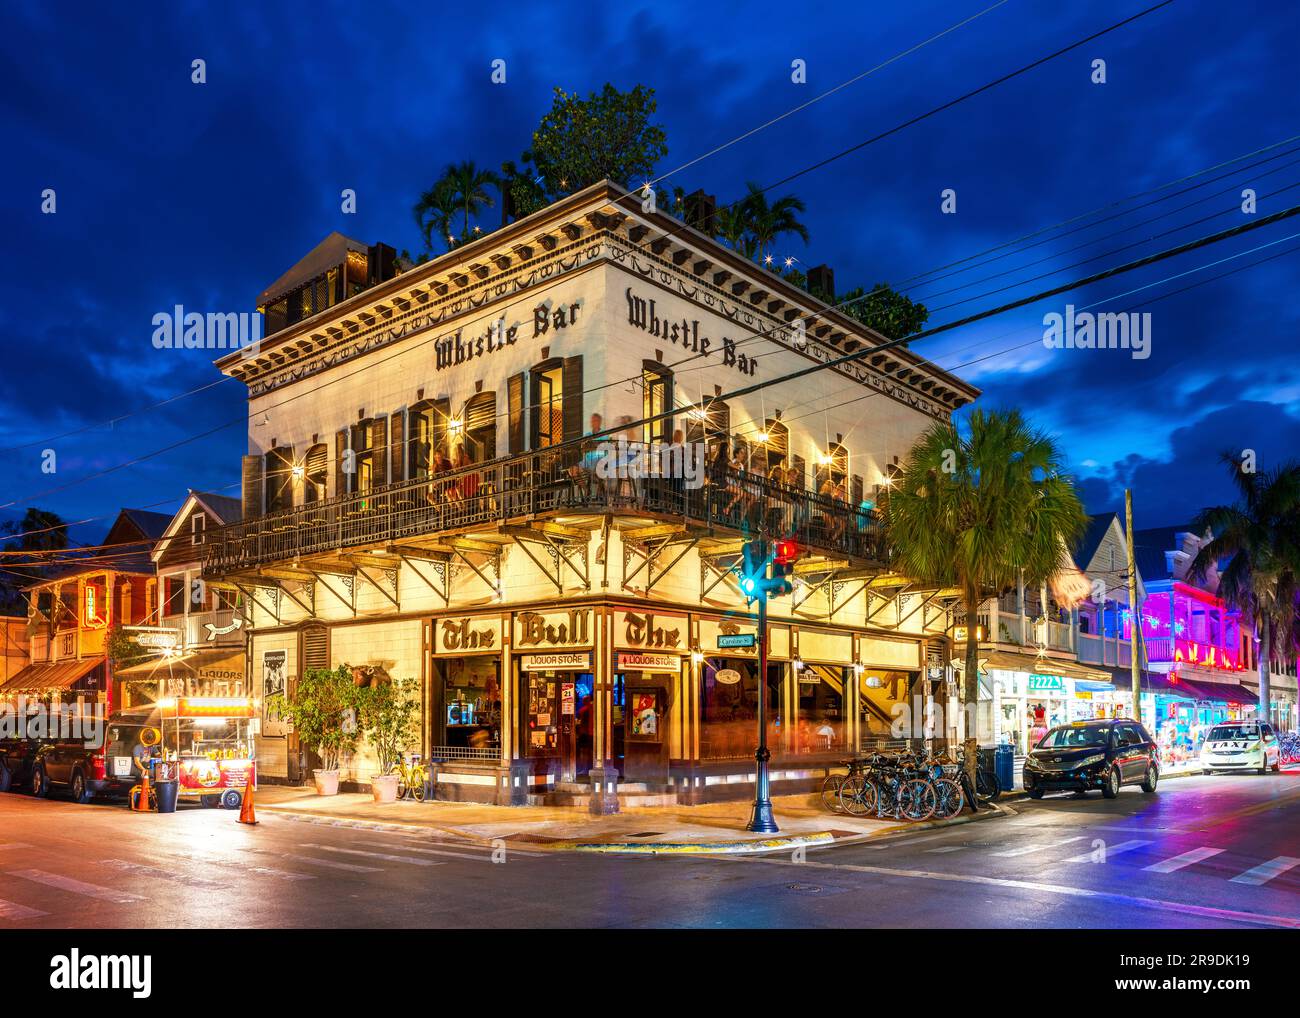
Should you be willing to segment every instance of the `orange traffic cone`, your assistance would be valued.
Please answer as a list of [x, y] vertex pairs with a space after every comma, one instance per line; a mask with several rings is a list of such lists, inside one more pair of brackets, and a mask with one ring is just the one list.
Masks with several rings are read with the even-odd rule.
[[240, 814], [238, 820], [240, 824], [254, 825], [258, 823], [255, 816], [253, 796], [254, 789], [252, 773], [250, 769], [242, 799]]
[[139, 790], [134, 806], [135, 811], [145, 812], [149, 812], [149, 773], [147, 768], [142, 771], [141, 785], [137, 786]]

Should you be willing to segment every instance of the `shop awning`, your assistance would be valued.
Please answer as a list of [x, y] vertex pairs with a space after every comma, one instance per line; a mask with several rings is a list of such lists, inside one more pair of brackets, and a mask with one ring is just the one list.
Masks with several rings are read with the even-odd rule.
[[6, 693], [69, 688], [103, 663], [102, 657], [54, 663], [39, 663], [27, 665], [3, 684], [0, 688], [0, 692]]
[[1213, 702], [1246, 706], [1258, 703], [1258, 696], [1239, 684], [1233, 683], [1211, 683], [1205, 682], [1191, 683], [1181, 679], [1178, 685], [1191, 687], [1197, 691], [1196, 699]]
[[1141, 677], [1141, 687], [1144, 693], [1152, 693], [1179, 697], [1191, 700], [1198, 699], [1198, 693], [1188, 682], [1181, 680], [1175, 682], [1171, 680], [1167, 674], [1159, 672], [1148, 672]]
[[208, 649], [189, 653], [176, 657], [152, 657], [142, 662], [114, 671], [114, 678], [130, 681], [157, 681], [173, 677], [195, 677], [199, 678], [218, 677], [217, 672], [234, 672], [242, 679], [245, 668], [245, 658], [242, 649]]
[[1045, 675], [1052, 675], [1084, 681], [1109, 684], [1111, 677], [1107, 671], [1066, 661], [1013, 652], [995, 651], [982, 661], [985, 668]]

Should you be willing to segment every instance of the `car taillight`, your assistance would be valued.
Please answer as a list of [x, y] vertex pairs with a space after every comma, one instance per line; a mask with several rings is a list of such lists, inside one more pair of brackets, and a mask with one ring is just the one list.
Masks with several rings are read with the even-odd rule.
[[91, 757], [92, 774], [93, 778], [97, 780], [103, 780], [107, 775], [107, 769], [106, 750], [102, 750]]

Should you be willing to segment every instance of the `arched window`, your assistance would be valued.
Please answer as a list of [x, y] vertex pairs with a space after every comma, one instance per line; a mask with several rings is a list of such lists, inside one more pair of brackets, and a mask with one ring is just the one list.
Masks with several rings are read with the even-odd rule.
[[277, 447], [266, 452], [264, 465], [266, 512], [272, 513], [292, 508], [293, 504], [292, 482], [293, 478], [293, 456], [291, 447]]
[[765, 423], [763, 432], [759, 436], [762, 459], [761, 467], [764, 473], [771, 479], [784, 482], [789, 458], [789, 428], [777, 418], [770, 418]]
[[[459, 426], [462, 442], [472, 463], [481, 463], [494, 459], [497, 453], [496, 392], [483, 392], [477, 394], [466, 403], [459, 417]], [[454, 419], [452, 423], [454, 429], [457, 423]]]
[[695, 443], [703, 443], [708, 446], [711, 454], [718, 444], [726, 442], [730, 427], [730, 415], [728, 405], [721, 400], [713, 399], [685, 409], [685, 441]]
[[328, 450], [326, 444], [320, 443], [310, 447], [307, 452], [304, 464], [304, 502], [309, 504], [324, 500], [326, 493], [328, 466]]
[[407, 461], [407, 477], [416, 480], [429, 477], [434, 471], [438, 454], [450, 457], [448, 437], [449, 403], [447, 399], [417, 401], [410, 409], [408, 416]]
[[531, 435], [531, 448], [540, 449], [562, 443], [564, 435], [564, 366], [562, 360], [554, 359], [538, 365], [530, 371]]

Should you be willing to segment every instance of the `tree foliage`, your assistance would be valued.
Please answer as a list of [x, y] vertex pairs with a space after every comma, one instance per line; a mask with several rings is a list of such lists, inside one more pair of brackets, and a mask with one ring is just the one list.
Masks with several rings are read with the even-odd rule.
[[[67, 523], [55, 513], [33, 507], [27, 509], [20, 520], [9, 522], [0, 527], [0, 534], [10, 535], [10, 539], [4, 542], [4, 550], [14, 552], [62, 551], [69, 547]], [[51, 566], [34, 564], [25, 561], [7, 568], [0, 576], [0, 614], [23, 615], [27, 613], [26, 602], [21, 592], [22, 588], [37, 582], [50, 574]]]
[[534, 133], [530, 153], [542, 179], [547, 197], [553, 200], [608, 178], [628, 189], [641, 183], [667, 153], [666, 133], [651, 121], [657, 107], [653, 88], [638, 84], [625, 93], [607, 82], [601, 92], [584, 97], [555, 88], [552, 109], [543, 117]]
[[417, 683], [411, 678], [359, 688], [357, 692], [359, 725], [367, 740], [374, 749], [379, 762], [380, 774], [388, 774], [399, 761], [402, 754], [417, 737], [415, 722], [419, 708]]
[[308, 669], [298, 682], [292, 696], [275, 694], [267, 698], [266, 707], [271, 714], [279, 716], [292, 725], [301, 745], [321, 757], [323, 771], [338, 770], [342, 758], [355, 752], [359, 734], [356, 717], [360, 696], [347, 665], [335, 669]]

